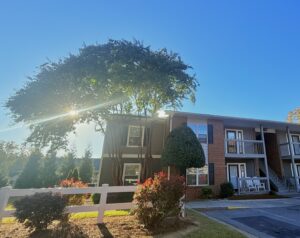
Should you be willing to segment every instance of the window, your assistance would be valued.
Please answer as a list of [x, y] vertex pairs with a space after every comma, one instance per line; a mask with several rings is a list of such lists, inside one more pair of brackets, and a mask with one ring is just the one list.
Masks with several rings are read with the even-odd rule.
[[190, 186], [203, 186], [208, 185], [208, 167], [206, 164], [204, 167], [200, 168], [191, 168], [187, 169], [186, 173], [186, 177], [187, 185]]
[[292, 139], [293, 146], [294, 150], [294, 154], [296, 155], [300, 155], [300, 135], [291, 135]]
[[126, 185], [136, 185], [137, 183], [140, 179], [141, 164], [139, 163], [126, 163], [124, 164], [123, 173], [123, 184]]
[[244, 152], [244, 143], [242, 142], [243, 138], [243, 131], [241, 130], [228, 129], [227, 131], [226, 129], [226, 134], [227, 144], [226, 149], [227, 153], [239, 154], [243, 154]]
[[[296, 170], [297, 176], [298, 177], [300, 177], [300, 163], [295, 163]], [[290, 166], [291, 164], [291, 172], [293, 178], [294, 176], [293, 164], [291, 162]]]
[[140, 126], [129, 126], [128, 130], [127, 145], [129, 147], [136, 147], [141, 146], [143, 145], [144, 131], [144, 127]]
[[193, 131], [196, 135], [200, 142], [201, 143], [207, 143], [207, 125], [203, 123], [192, 122], [188, 122], [188, 125]]

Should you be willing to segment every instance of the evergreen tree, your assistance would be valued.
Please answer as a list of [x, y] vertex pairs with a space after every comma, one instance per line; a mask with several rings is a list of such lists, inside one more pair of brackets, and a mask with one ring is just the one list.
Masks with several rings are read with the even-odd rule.
[[40, 173], [41, 168], [40, 163], [42, 156], [41, 152], [39, 151], [35, 151], [31, 153], [31, 154], [28, 161], [20, 175], [17, 179], [15, 185], [16, 188], [37, 188], [41, 187], [42, 184], [40, 180]]
[[81, 164], [79, 168], [79, 174], [80, 180], [84, 182], [85, 183], [90, 183], [92, 179], [93, 173], [93, 169], [92, 158], [92, 153], [90, 149], [89, 148], [85, 150], [85, 154], [82, 160]]
[[186, 173], [185, 172], [186, 168], [202, 168], [205, 164], [205, 155], [202, 147], [200, 143], [192, 129], [186, 126], [183, 126], [176, 128], [168, 135], [162, 155], [162, 160], [163, 164], [170, 166], [174, 166], [180, 169], [182, 174]]
[[73, 152], [69, 152], [63, 159], [63, 161], [60, 170], [60, 178], [62, 179], [66, 179], [72, 173], [75, 168], [75, 153]]
[[43, 165], [41, 173], [41, 179], [43, 187], [54, 187], [55, 184], [56, 186], [58, 181], [57, 168], [57, 159], [55, 154], [53, 153], [44, 158]]

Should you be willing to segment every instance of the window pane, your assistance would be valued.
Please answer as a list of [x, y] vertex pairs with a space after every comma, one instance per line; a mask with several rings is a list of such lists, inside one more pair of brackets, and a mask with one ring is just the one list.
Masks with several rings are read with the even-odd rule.
[[142, 133], [141, 129], [142, 131], [142, 128], [140, 127], [130, 127], [130, 132], [129, 136], [132, 137], [140, 137]]
[[187, 185], [197, 185], [196, 182], [196, 175], [194, 174], [190, 174], [192, 175], [187, 175]]
[[208, 183], [208, 167], [206, 164], [204, 167], [200, 168], [198, 168], [198, 185], [207, 185]]
[[124, 185], [136, 185], [139, 179], [140, 171], [140, 165], [138, 164], [130, 164], [132, 165], [125, 164], [124, 167]]
[[143, 127], [135, 126], [129, 126], [128, 145], [131, 146], [141, 146], [142, 142], [143, 129], [144, 129]]
[[207, 125], [205, 124], [192, 123], [188, 123], [188, 125], [193, 131], [196, 135], [200, 142], [201, 143], [207, 143]]
[[127, 143], [131, 146], [140, 146], [141, 144], [141, 138], [139, 137], [129, 137], [129, 142]]

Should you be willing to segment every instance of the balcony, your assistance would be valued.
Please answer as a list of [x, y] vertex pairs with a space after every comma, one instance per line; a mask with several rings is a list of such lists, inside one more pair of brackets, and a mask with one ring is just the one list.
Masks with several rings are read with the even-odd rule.
[[[282, 158], [291, 156], [289, 144], [288, 142], [284, 143], [283, 143], [279, 145], [280, 150], [280, 154]], [[292, 146], [294, 158], [299, 159], [300, 159], [300, 142], [291, 142]]]
[[225, 157], [236, 158], [260, 158], [265, 157], [265, 153], [263, 143], [263, 141], [259, 140], [249, 140], [229, 139], [225, 139]]

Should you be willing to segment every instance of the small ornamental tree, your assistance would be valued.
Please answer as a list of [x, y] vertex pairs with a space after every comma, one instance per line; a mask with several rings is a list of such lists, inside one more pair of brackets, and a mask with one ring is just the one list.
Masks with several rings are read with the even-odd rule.
[[82, 160], [81, 164], [79, 168], [79, 176], [80, 180], [84, 182], [85, 183], [90, 183], [93, 175], [93, 166], [91, 157], [92, 155], [91, 151], [88, 148], [85, 152], [85, 155], [83, 159]]
[[163, 222], [165, 218], [172, 216], [173, 217], [179, 216], [181, 207], [180, 204], [180, 198], [183, 196], [185, 187], [184, 182], [184, 178], [179, 176], [172, 176], [168, 179], [167, 175], [162, 172], [156, 175], [155, 175], [154, 179], [150, 178], [146, 180], [143, 184], [139, 185], [137, 190], [134, 195], [134, 202], [136, 206], [134, 211], [139, 221], [149, 228], [157, 227]]
[[28, 161], [20, 175], [16, 181], [15, 186], [17, 188], [40, 188], [42, 185], [40, 178], [41, 167], [40, 163], [42, 155], [39, 151], [34, 151], [30, 156]]
[[186, 126], [181, 126], [171, 131], [166, 140], [165, 146], [162, 155], [162, 161], [164, 165], [169, 166], [174, 166], [180, 169], [181, 173], [185, 175], [186, 168], [202, 168], [205, 164], [205, 155], [201, 144], [192, 129]]

